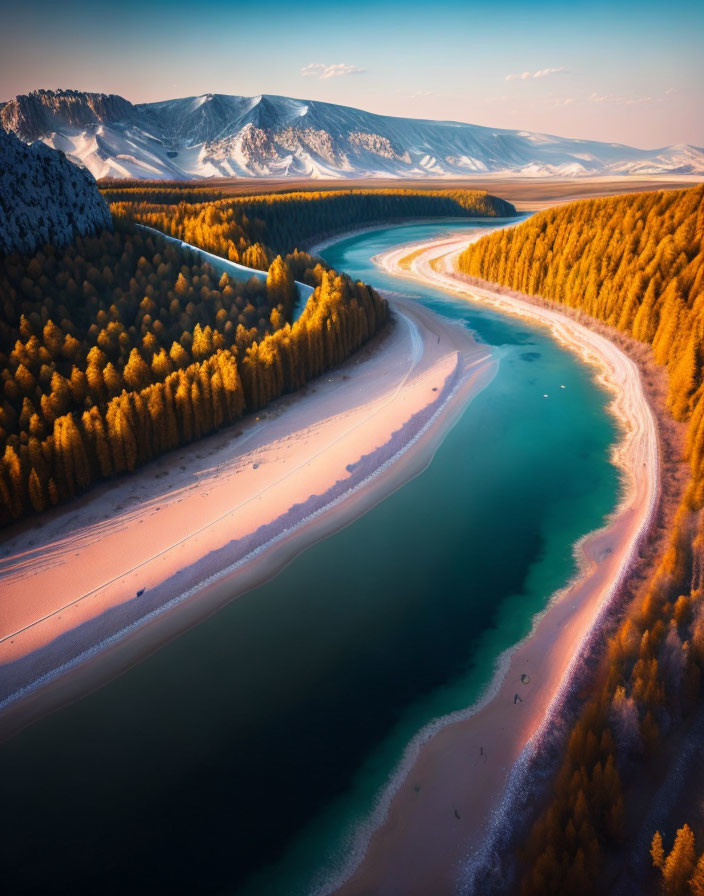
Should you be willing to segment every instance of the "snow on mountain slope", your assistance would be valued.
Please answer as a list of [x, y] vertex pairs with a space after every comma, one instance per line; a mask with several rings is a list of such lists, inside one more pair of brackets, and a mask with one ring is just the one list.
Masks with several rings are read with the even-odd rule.
[[111, 226], [111, 216], [92, 176], [88, 171], [71, 163], [60, 153], [39, 142], [28, 146], [12, 134], [0, 128], [0, 255], [14, 251], [31, 252], [47, 242], [64, 247], [78, 234], [84, 235]]
[[96, 177], [178, 179], [217, 176], [258, 177], [288, 176], [325, 178], [384, 177], [451, 177], [494, 174], [534, 176], [647, 175], [679, 174], [704, 175], [704, 148], [681, 145], [646, 151], [618, 144], [570, 139], [522, 131], [496, 129], [455, 122], [418, 120], [383, 116], [333, 104], [268, 95], [246, 97], [211, 94], [136, 106], [118, 96], [67, 91], [41, 91], [13, 99], [0, 108], [0, 122], [27, 142], [40, 139], [86, 165]]

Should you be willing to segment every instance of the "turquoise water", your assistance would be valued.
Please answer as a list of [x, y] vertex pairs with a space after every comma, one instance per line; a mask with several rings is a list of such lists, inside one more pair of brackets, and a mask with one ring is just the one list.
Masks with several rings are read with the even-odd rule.
[[63, 882], [67, 891], [108, 893], [172, 891], [267, 896], [309, 893], [343, 867], [355, 836], [416, 733], [436, 718], [472, 705], [490, 681], [497, 656], [528, 633], [533, 617], [574, 572], [572, 546], [579, 537], [599, 525], [616, 504], [619, 480], [608, 459], [616, 428], [606, 413], [607, 396], [592, 382], [589, 370], [538, 328], [388, 277], [371, 266], [370, 257], [390, 247], [470, 224], [437, 223], [391, 227], [340, 241], [323, 254], [331, 264], [379, 287], [401, 291], [470, 328], [502, 357], [496, 378], [470, 404], [426, 471], [349, 527], [305, 551], [272, 582], [241, 597], [98, 692], [44, 720], [0, 748], [0, 834], [4, 874], [17, 883], [14, 892], [47, 891], [46, 881]]

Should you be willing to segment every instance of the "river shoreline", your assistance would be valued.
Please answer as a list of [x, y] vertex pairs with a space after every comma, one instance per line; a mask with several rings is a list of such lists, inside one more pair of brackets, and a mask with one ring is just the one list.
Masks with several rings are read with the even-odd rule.
[[659, 491], [659, 448], [656, 421], [642, 388], [638, 366], [606, 338], [554, 309], [467, 282], [456, 272], [456, 257], [469, 241], [466, 236], [429, 241], [389, 252], [375, 260], [390, 274], [442, 288], [454, 294], [548, 326], [556, 339], [597, 370], [599, 382], [615, 396], [610, 409], [623, 433], [612, 458], [624, 476], [624, 488], [618, 508], [601, 529], [584, 537], [575, 547], [580, 569], [575, 579], [553, 598], [545, 611], [535, 619], [531, 634], [500, 659], [490, 688], [479, 703], [465, 712], [435, 723], [436, 732], [419, 747], [414, 763], [404, 763], [381, 802], [380, 809], [347, 869], [346, 879], [325, 891], [347, 894], [407, 894], [476, 892], [476, 878], [515, 810], [516, 796], [526, 787], [526, 772], [570, 691], [579, 662], [619, 591], [653, 522]]
[[[389, 219], [383, 221], [374, 222], [354, 228], [344, 228], [337, 231], [321, 234], [315, 238], [303, 244], [303, 249], [313, 256], [317, 256], [330, 246], [347, 239], [397, 226], [409, 226], [427, 223], [428, 218], [422, 217], [409, 218]], [[502, 226], [508, 226], [520, 223], [526, 218], [526, 212], [517, 212], [515, 216], [494, 218], [486, 216], [474, 217], [468, 216], [447, 219], [447, 230], [452, 231], [454, 222], [460, 222], [469, 226], [474, 222], [510, 222]]]
[[441, 440], [474, 395], [490, 382], [498, 362], [467, 334], [413, 303], [393, 298], [395, 325], [374, 351], [361, 351], [346, 364], [234, 428], [240, 433], [225, 430], [182, 451], [175, 452], [69, 506], [46, 514], [41, 525], [11, 531], [0, 547], [0, 584], [4, 594], [0, 640], [0, 737], [7, 738], [46, 713], [97, 688], [231, 600], [272, 578], [301, 551], [353, 521], [427, 467]]

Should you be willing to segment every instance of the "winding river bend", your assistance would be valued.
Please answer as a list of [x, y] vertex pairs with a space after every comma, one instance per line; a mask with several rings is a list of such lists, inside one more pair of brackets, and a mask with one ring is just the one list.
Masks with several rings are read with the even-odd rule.
[[417, 733], [445, 715], [471, 707], [490, 683], [498, 656], [528, 633], [533, 617], [574, 573], [573, 544], [585, 533], [598, 527], [617, 504], [620, 477], [608, 458], [616, 427], [606, 412], [609, 397], [593, 382], [590, 370], [552, 340], [544, 330], [388, 276], [374, 267], [372, 257], [394, 246], [495, 222], [438, 221], [385, 228], [340, 240], [322, 253], [333, 266], [384, 289], [400, 291], [476, 332], [501, 357], [497, 376], [469, 405], [424, 472], [350, 526], [304, 552], [273, 581], [241, 597], [98, 692], [36, 724], [0, 748], [0, 830], [4, 875], [34, 882], [36, 892], [56, 892], [56, 881], [73, 882], [59, 891], [115, 893], [186, 892], [296, 896], [324, 887], [344, 866], [356, 837]]

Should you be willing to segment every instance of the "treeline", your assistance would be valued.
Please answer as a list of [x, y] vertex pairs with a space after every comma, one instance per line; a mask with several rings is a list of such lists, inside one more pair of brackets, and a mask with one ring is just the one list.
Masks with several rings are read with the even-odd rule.
[[478, 217], [516, 216], [515, 208], [509, 203], [483, 191], [455, 190], [436, 191], [397, 189], [370, 189], [280, 193], [227, 198], [212, 202], [188, 202], [184, 198], [192, 199], [191, 187], [162, 186], [106, 187], [101, 190], [114, 215], [129, 217], [246, 266], [264, 269], [275, 255], [288, 252], [320, 235], [350, 227], [394, 219], [417, 217]]
[[[118, 219], [115, 230], [76, 240], [64, 250], [46, 247], [32, 256], [11, 255], [0, 259], [0, 365], [3, 392], [0, 401], [0, 525], [68, 499], [102, 478], [128, 471], [167, 450], [192, 441], [294, 389], [348, 357], [382, 326], [387, 318], [387, 304], [372, 289], [329, 270], [304, 252], [274, 257], [264, 284], [255, 277], [245, 284], [219, 276], [196, 255]], [[302, 316], [292, 325], [291, 312], [295, 300], [294, 267], [315, 289]]]
[[178, 202], [195, 203], [211, 202], [225, 198], [228, 194], [227, 189], [215, 187], [207, 181], [201, 182], [192, 182], [160, 180], [153, 181], [140, 179], [136, 180], [127, 180], [119, 178], [103, 178], [98, 181], [98, 187], [107, 202], [128, 201], [147, 201], [152, 203], [177, 204]]
[[666, 896], [704, 896], [704, 852], [697, 854], [694, 834], [689, 826], [686, 824], [677, 831], [670, 853], [665, 852], [662, 836], [658, 830], [653, 837], [650, 852], [654, 867], [660, 872], [662, 893]]
[[650, 580], [640, 588], [625, 619], [611, 637], [591, 695], [578, 716], [549, 804], [534, 826], [523, 853], [526, 870], [521, 887], [524, 896], [595, 893], [607, 856], [616, 855], [627, 831], [628, 794], [638, 791], [646, 761], [652, 761], [667, 736], [677, 730], [699, 705], [704, 667], [704, 601], [702, 597], [702, 553], [704, 549], [704, 283], [704, 187], [682, 191], [650, 193], [584, 201], [544, 212], [516, 228], [487, 236], [463, 252], [459, 264], [464, 273], [575, 307], [651, 346], [657, 362], [668, 367], [667, 405], [676, 419], [687, 422], [686, 456], [692, 473], [665, 550]]

